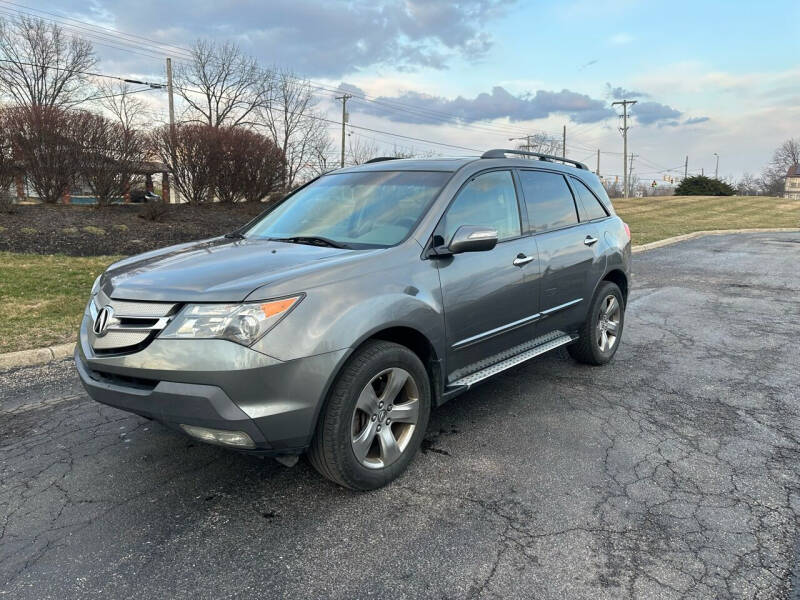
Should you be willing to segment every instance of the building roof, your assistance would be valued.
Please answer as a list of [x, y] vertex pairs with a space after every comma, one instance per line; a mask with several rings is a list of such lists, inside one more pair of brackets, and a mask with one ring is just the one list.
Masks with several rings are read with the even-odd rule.
[[800, 164], [797, 164], [790, 166], [786, 176], [787, 178], [800, 177]]

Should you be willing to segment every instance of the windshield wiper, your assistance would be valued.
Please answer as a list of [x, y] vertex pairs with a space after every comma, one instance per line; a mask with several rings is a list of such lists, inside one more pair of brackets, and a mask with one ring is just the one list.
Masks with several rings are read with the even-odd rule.
[[277, 241], [291, 243], [305, 244], [330, 247], [342, 249], [349, 249], [351, 246], [338, 242], [334, 241], [324, 237], [314, 236], [293, 236], [295, 237], [275, 238], [270, 238], [271, 241]]
[[228, 233], [223, 236], [224, 238], [231, 239], [245, 239], [245, 237], [242, 233], [236, 232], [231, 232], [233, 233]]

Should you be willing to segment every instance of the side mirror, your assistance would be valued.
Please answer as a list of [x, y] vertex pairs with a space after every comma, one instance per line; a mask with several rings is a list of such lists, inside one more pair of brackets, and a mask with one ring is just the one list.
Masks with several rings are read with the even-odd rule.
[[487, 251], [492, 249], [496, 246], [498, 239], [498, 233], [495, 229], [484, 227], [464, 225], [458, 228], [447, 248], [451, 254], [455, 254], [467, 252]]

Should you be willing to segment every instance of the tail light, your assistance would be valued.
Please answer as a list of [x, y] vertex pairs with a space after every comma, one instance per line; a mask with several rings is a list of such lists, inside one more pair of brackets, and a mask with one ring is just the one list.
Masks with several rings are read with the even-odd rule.
[[631, 239], [631, 233], [629, 225], [627, 223], [623, 222], [624, 227], [629, 240]]

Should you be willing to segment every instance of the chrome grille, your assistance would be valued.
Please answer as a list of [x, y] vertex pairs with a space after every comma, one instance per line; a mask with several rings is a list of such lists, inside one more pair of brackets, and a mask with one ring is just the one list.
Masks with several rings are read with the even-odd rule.
[[100, 335], [95, 334], [94, 329], [90, 326], [88, 334], [93, 349], [100, 351], [122, 351], [146, 342], [150, 337], [166, 327], [177, 305], [173, 303], [155, 302], [139, 302], [115, 300], [100, 291], [90, 304], [90, 315], [93, 325], [101, 309], [109, 305], [113, 311], [113, 316], [110, 320], [106, 331]]
[[170, 314], [175, 305], [174, 303], [156, 302], [138, 302], [115, 300], [107, 297], [102, 291], [97, 294], [95, 301], [98, 309], [104, 306], [109, 305], [113, 308], [116, 315], [122, 317], [129, 317], [133, 318], [138, 317], [149, 318], [162, 317]]

